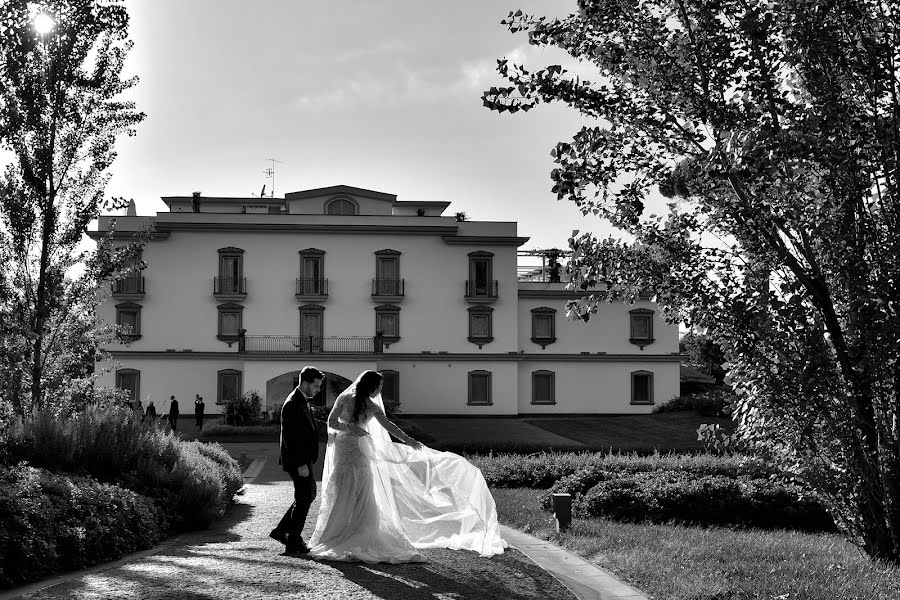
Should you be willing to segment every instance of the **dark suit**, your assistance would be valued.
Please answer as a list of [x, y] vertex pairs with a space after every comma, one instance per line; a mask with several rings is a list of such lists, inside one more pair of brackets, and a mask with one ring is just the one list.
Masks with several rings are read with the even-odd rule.
[[169, 420], [172, 431], [176, 430], [179, 413], [178, 401], [173, 399], [171, 402], [169, 412]]
[[[318, 460], [319, 446], [317, 424], [308, 405], [308, 399], [298, 387], [288, 397], [284, 403], [281, 412], [280, 465], [290, 475], [294, 485], [294, 502], [284, 515], [276, 529], [288, 533], [290, 546], [300, 543], [302, 530], [306, 520], [310, 506], [316, 495], [316, 487], [313, 475], [313, 464]], [[308, 477], [300, 476], [299, 469], [304, 464], [308, 469]]]

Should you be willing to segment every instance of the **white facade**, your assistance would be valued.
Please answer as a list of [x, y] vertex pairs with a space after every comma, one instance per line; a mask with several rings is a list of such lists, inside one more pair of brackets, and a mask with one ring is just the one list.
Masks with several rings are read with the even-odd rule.
[[[389, 372], [403, 414], [490, 415], [612, 413], [644, 413], [679, 393], [678, 327], [666, 324], [653, 302], [603, 305], [588, 323], [566, 319], [565, 304], [572, 296], [563, 283], [518, 281], [517, 249], [528, 240], [517, 235], [515, 222], [473, 222], [442, 216], [446, 203], [396, 201], [396, 196], [344, 186], [286, 194], [285, 199], [164, 197], [170, 211], [151, 216], [101, 217], [95, 239], [108, 231], [115, 218], [116, 239], [125, 240], [133, 231], [150, 226], [152, 238], [143, 251], [143, 280], [128, 279], [101, 308], [104, 320], [136, 323], [138, 336], [111, 349], [116, 367], [101, 383], [129, 388], [146, 403], [148, 396], [162, 412], [173, 394], [188, 413], [195, 393], [204, 397], [209, 414], [226, 393], [258, 391], [269, 409], [279, 407], [297, 372], [306, 364], [351, 381], [364, 368]], [[533, 308], [542, 316], [543, 339], [533, 341]], [[376, 313], [379, 327], [399, 329], [376, 339]], [[532, 388], [536, 371], [540, 380], [538, 398]], [[553, 339], [547, 339], [546, 327], [554, 328]], [[222, 287], [214, 294], [214, 277]]]

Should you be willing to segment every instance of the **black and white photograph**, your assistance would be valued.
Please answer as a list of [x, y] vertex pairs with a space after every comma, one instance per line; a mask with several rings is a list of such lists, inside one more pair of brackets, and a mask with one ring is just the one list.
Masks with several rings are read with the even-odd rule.
[[265, 600], [895, 600], [900, 597], [900, 0], [550, 0], [313, 2], [309, 0], [0, 0], [0, 600]]

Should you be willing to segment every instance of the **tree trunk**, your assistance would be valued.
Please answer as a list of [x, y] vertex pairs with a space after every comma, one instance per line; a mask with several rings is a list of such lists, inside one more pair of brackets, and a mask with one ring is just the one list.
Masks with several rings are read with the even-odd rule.
[[38, 279], [38, 286], [36, 300], [34, 326], [33, 330], [35, 337], [32, 354], [31, 377], [32, 375], [31, 388], [32, 410], [43, 408], [43, 401], [41, 383], [43, 368], [43, 351], [44, 331], [46, 322], [48, 265], [50, 248], [52, 241], [55, 221], [54, 208], [54, 193], [45, 187], [44, 194], [47, 198], [42, 229], [42, 243]]

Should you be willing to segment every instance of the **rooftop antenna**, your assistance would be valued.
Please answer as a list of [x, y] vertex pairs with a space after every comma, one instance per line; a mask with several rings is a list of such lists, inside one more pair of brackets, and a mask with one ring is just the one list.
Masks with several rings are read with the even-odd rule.
[[275, 167], [276, 163], [281, 164], [285, 164], [281, 161], [277, 160], [274, 158], [268, 158], [265, 160], [271, 161], [272, 165], [271, 168], [267, 168], [264, 172], [267, 177], [272, 177], [272, 182], [271, 193], [270, 197], [274, 199], [275, 191], [275, 179], [276, 169]]

